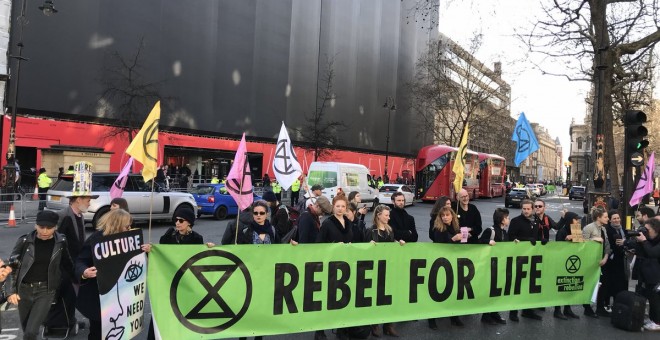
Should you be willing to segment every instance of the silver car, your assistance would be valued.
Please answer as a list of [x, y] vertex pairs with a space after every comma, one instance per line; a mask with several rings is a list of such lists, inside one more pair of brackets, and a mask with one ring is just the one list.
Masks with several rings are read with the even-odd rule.
[[[153, 197], [152, 220], [172, 220], [176, 215], [177, 209], [188, 208], [197, 213], [197, 205], [192, 194], [179, 192], [167, 191], [155, 184]], [[148, 221], [152, 204], [151, 195], [151, 185], [144, 182], [141, 175], [130, 174], [122, 197], [127, 200], [131, 215], [135, 221]], [[117, 177], [119, 173], [93, 173], [92, 195], [99, 195], [98, 199], [92, 199], [88, 211], [83, 215], [86, 222], [91, 222], [94, 227], [101, 216], [110, 210], [111, 197], [109, 191]], [[69, 202], [68, 196], [72, 194], [73, 180], [73, 175], [65, 176], [55, 182], [47, 193], [47, 209], [56, 211], [64, 209], [68, 206]]]

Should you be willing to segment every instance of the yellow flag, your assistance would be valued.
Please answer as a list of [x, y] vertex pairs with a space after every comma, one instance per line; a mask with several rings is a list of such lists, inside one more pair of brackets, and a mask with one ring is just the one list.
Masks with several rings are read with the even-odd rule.
[[160, 118], [160, 100], [154, 106], [142, 127], [125, 152], [130, 155], [136, 160], [143, 164], [142, 176], [143, 176], [145, 182], [151, 180], [156, 176], [157, 168], [159, 120]]
[[453, 183], [455, 193], [458, 194], [462, 188], [463, 184], [465, 164], [465, 158], [467, 151], [467, 142], [469, 131], [469, 126], [466, 122], [465, 128], [462, 135], [461, 140], [455, 159], [452, 170], [454, 172], [455, 176]]

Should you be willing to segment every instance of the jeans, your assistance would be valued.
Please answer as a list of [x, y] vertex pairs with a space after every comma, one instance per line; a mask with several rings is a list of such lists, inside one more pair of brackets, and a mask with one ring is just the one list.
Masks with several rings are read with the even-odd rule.
[[21, 324], [24, 334], [24, 339], [29, 340], [36, 340], [41, 326], [45, 320], [56, 291], [48, 291], [47, 282], [37, 284], [20, 284], [20, 300], [18, 306], [19, 315]]

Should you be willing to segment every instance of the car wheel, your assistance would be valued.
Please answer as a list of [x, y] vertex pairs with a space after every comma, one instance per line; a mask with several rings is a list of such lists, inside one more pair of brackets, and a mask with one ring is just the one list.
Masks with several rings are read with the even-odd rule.
[[95, 230], [97, 228], [97, 224], [100, 218], [108, 212], [110, 211], [110, 208], [108, 207], [102, 207], [97, 211], [92, 220], [92, 226]]
[[196, 218], [200, 218], [202, 215], [202, 213], [198, 211], [196, 217]]
[[220, 206], [215, 210], [214, 215], [215, 219], [220, 220], [225, 219], [227, 216], [227, 208], [224, 206]]

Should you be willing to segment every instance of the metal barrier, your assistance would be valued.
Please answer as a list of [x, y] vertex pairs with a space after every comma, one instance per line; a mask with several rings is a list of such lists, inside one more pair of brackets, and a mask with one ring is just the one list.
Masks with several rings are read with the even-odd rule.
[[33, 193], [27, 193], [23, 194], [15, 193], [4, 193], [0, 195], [0, 226], [7, 226], [9, 220], [11, 207], [13, 206], [15, 218], [17, 224], [24, 224], [36, 220], [36, 216], [41, 202], [45, 208], [46, 200], [33, 200]]

